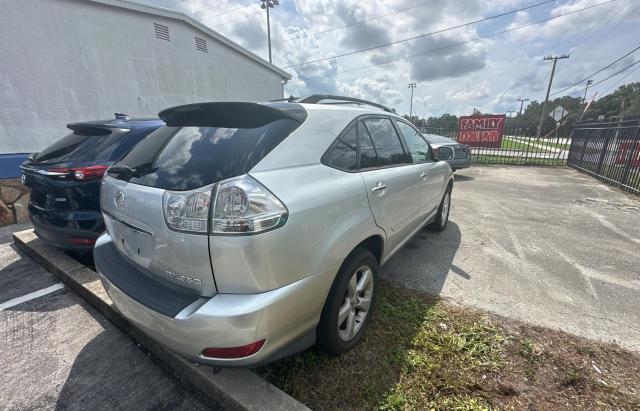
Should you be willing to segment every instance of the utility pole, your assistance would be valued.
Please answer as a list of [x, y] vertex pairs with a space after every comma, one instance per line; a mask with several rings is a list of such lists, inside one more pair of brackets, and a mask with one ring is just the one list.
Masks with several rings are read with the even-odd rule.
[[589, 79], [586, 84], [585, 91], [583, 99], [583, 103], [586, 103], [586, 98], [588, 89], [591, 84], [593, 84], [593, 80]]
[[412, 117], [412, 110], [413, 96], [414, 88], [417, 86], [416, 83], [409, 83], [408, 88], [412, 89], [411, 90], [410, 110], [410, 121]]
[[268, 43], [269, 62], [272, 63], [271, 39], [270, 34], [270, 16], [269, 9], [279, 5], [279, 1], [277, 0], [261, 0], [261, 7], [262, 9], [266, 9], [267, 21]]
[[548, 56], [544, 57], [543, 61], [553, 60], [552, 70], [545, 99], [543, 104], [541, 116], [539, 125], [537, 131], [537, 139], [539, 139], [541, 134], [544, 117], [546, 113], [546, 106], [547, 106], [551, 88], [556, 66], [558, 60], [563, 59], [567, 59], [571, 56], [564, 54], [566, 55], [554, 56]]
[[519, 112], [518, 116], [521, 116], [522, 114], [524, 102], [528, 102], [529, 101], [528, 97], [527, 99], [517, 99], [521, 104], [520, 103], [520, 108], [518, 114]]
[[524, 103], [529, 101], [529, 99], [523, 99], [521, 98], [516, 100], [520, 102], [520, 108], [516, 120], [515, 131], [517, 136], [519, 132], [519, 122], [520, 124], [523, 108]]

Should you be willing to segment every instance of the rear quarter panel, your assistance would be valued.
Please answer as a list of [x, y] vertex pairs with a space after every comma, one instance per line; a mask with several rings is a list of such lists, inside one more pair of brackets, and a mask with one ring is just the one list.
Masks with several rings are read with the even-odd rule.
[[210, 236], [211, 261], [219, 292], [226, 293], [242, 293], [266, 291], [280, 287], [332, 267], [337, 268], [356, 245], [371, 235], [383, 235], [382, 230], [375, 225], [370, 209], [363, 180], [359, 174], [340, 171], [320, 164], [253, 172], [252, 176], [266, 187], [282, 201], [288, 209], [289, 217], [285, 226], [269, 232], [251, 236]]

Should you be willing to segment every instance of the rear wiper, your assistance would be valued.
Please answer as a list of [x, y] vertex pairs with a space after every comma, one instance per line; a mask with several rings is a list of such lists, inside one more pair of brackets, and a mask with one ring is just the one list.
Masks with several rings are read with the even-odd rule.
[[128, 165], [118, 164], [120, 165], [115, 165], [109, 168], [107, 172], [110, 175], [114, 174], [121, 178], [129, 179], [133, 177], [141, 177], [147, 174], [154, 172], [157, 168], [152, 167], [151, 164], [144, 164], [134, 168], [127, 166]]
[[115, 174], [122, 177], [129, 178], [130, 178], [136, 174], [136, 170], [126, 165], [119, 164], [121, 165], [115, 165], [110, 167], [106, 172], [110, 175]]

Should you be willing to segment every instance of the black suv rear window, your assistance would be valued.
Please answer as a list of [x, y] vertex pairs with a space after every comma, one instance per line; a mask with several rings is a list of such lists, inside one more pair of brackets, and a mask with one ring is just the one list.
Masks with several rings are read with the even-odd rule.
[[300, 125], [292, 119], [280, 119], [258, 128], [187, 127], [164, 127], [157, 130], [139, 144], [118, 164], [127, 166], [136, 171], [135, 175], [129, 178], [131, 183], [172, 190], [190, 190], [246, 173], [252, 168], [293, 131]]
[[54, 163], [74, 161], [79, 163], [86, 162], [95, 162], [114, 161], [119, 159], [123, 153], [118, 154], [118, 150], [123, 136], [129, 130], [119, 130], [105, 128], [91, 127], [92, 128], [82, 129], [69, 134], [43, 150], [36, 156], [35, 161], [41, 163]]

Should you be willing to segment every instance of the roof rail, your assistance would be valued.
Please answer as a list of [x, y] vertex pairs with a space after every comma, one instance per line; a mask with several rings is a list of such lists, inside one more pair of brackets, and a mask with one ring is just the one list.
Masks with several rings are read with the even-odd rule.
[[329, 95], [316, 94], [296, 100], [296, 103], [317, 104], [321, 101], [326, 100], [334, 100], [342, 102], [360, 104], [367, 105], [379, 108], [390, 113], [395, 113], [397, 112], [393, 109], [381, 104], [361, 99], [350, 97], [343, 96]]

